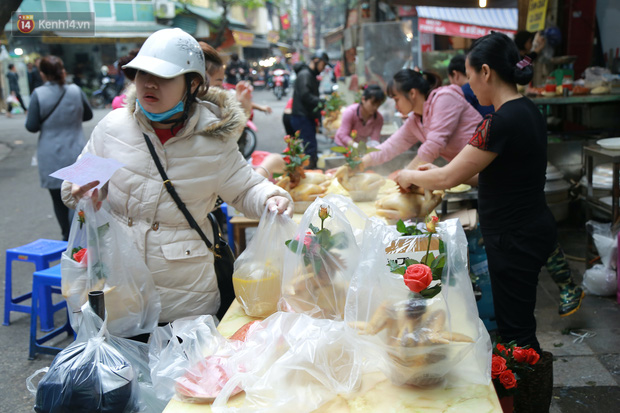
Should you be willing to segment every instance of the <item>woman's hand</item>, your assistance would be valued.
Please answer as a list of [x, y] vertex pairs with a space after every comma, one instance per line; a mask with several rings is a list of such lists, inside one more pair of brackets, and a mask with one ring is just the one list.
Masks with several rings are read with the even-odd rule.
[[359, 166], [362, 171], [367, 169], [371, 164], [372, 163], [370, 154], [367, 154], [362, 157], [362, 158], [360, 166]]
[[396, 175], [395, 180], [400, 187], [408, 191], [411, 186], [416, 184], [414, 182], [416, 171], [409, 170], [407, 169], [403, 169]]
[[433, 169], [438, 168], [438, 166], [431, 163], [427, 163], [425, 164], [419, 165], [417, 168], [418, 171], [425, 171]]
[[289, 199], [282, 196], [273, 196], [267, 200], [266, 206], [268, 207], [270, 211], [277, 211], [278, 214], [285, 214], [292, 218], [292, 205]]
[[99, 191], [95, 188], [99, 185], [99, 181], [94, 181], [82, 186], [76, 184], [72, 184], [71, 193], [75, 200], [79, 202], [81, 198], [85, 196], [89, 196], [92, 201], [96, 212], [102, 207], [102, 201], [99, 201]]

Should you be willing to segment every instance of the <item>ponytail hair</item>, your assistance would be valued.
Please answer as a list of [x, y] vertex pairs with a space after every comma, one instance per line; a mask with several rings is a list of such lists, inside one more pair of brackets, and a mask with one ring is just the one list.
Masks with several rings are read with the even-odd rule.
[[404, 95], [407, 95], [411, 89], [415, 89], [421, 93], [427, 98], [430, 92], [441, 84], [441, 80], [438, 75], [431, 73], [418, 71], [410, 69], [402, 69], [397, 72], [388, 84], [387, 89], [388, 96], [393, 97], [397, 91]]
[[467, 57], [470, 66], [479, 72], [484, 64], [487, 64], [491, 69], [495, 71], [504, 82], [512, 84], [526, 85], [532, 80], [533, 74], [533, 70], [531, 64], [531, 60], [525, 59], [522, 60], [518, 49], [514, 41], [504, 34], [496, 32], [491, 32], [490, 34], [476, 39], [469, 50]]
[[62, 59], [56, 56], [51, 55], [45, 57], [41, 59], [39, 66], [39, 70], [43, 73], [48, 81], [54, 82], [61, 86], [65, 84], [65, 78], [64, 65]]
[[368, 85], [363, 91], [362, 97], [366, 100], [370, 100], [379, 104], [381, 104], [386, 100], [386, 96], [383, 90], [380, 86], [376, 85]]

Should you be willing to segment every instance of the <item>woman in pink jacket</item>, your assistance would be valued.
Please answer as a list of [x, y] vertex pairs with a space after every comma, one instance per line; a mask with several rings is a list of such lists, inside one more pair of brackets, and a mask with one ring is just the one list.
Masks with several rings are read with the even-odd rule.
[[340, 146], [347, 147], [351, 141], [357, 143], [362, 141], [367, 142], [369, 139], [380, 143], [380, 132], [383, 125], [383, 117], [377, 110], [385, 100], [385, 92], [377, 85], [370, 85], [365, 88], [360, 103], [356, 103], [347, 107], [342, 116], [341, 124], [335, 135], [335, 143]]
[[433, 162], [439, 155], [449, 162], [463, 149], [482, 120], [481, 116], [466, 100], [460, 87], [455, 85], [444, 86], [432, 89], [429, 81], [422, 73], [409, 69], [402, 69], [394, 75], [388, 86], [388, 93], [395, 101], [397, 109], [403, 114], [409, 113], [409, 117], [397, 132], [376, 148], [381, 150], [365, 155], [362, 164], [367, 167], [384, 163], [409, 149], [417, 142], [422, 142], [415, 157], [408, 165], [407, 169], [416, 169], [419, 165]]

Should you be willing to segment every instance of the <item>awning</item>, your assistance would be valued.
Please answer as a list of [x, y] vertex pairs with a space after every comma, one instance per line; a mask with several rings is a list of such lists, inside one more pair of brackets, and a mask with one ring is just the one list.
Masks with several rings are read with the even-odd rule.
[[492, 30], [512, 35], [516, 33], [518, 24], [518, 9], [502, 8], [489, 9], [487, 8], [452, 8], [419, 6], [416, 8], [418, 16], [418, 28], [420, 32], [450, 36], [455, 36], [467, 38], [477, 38], [485, 35], [491, 32]]
[[[184, 5], [185, 10], [193, 14], [202, 18], [211, 24], [215, 26], [219, 26], [222, 15], [214, 10], [202, 7], [190, 5]], [[247, 29], [247, 25], [243, 22], [234, 18], [228, 17], [229, 28], [234, 29]]]
[[248, 46], [243, 46], [246, 47], [262, 49], [268, 49], [270, 48], [270, 44], [269, 42], [264, 36], [254, 35], [252, 43]]

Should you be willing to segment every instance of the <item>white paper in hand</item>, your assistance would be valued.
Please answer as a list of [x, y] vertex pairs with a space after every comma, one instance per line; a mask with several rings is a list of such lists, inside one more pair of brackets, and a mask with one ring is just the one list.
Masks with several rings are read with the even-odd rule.
[[96, 188], [101, 188], [112, 176], [116, 171], [125, 165], [111, 158], [102, 158], [87, 152], [73, 164], [67, 167], [57, 170], [49, 176], [71, 182], [81, 186], [94, 181], [99, 181], [100, 183]]

